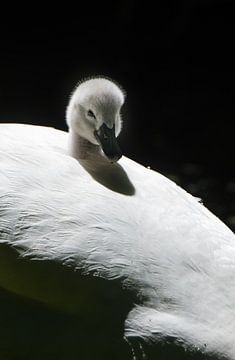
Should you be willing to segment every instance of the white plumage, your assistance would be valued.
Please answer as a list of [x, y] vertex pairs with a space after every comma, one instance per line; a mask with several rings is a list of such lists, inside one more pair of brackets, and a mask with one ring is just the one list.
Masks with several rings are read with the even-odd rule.
[[[84, 299], [82, 292], [81, 277], [91, 274], [95, 277], [108, 280], [106, 290], [115, 278], [123, 288], [135, 292], [137, 300], [131, 306], [125, 322], [125, 337], [135, 336], [158, 341], [169, 336], [190, 347], [197, 347], [202, 351], [226, 356], [235, 360], [235, 236], [224, 224], [193, 197], [167, 178], [124, 157], [116, 164], [110, 164], [100, 151], [93, 156], [96, 160], [92, 169], [92, 149], [84, 159], [79, 159], [79, 151], [71, 157], [67, 152], [69, 135], [58, 130], [34, 126], [14, 124], [1, 124], [0, 129], [0, 269], [0, 286], [15, 292], [76, 314], [83, 312], [85, 307], [94, 306], [93, 290], [88, 289]], [[119, 181], [109, 186], [111, 169], [119, 173]], [[130, 191], [120, 189], [122, 178]], [[66, 276], [61, 275], [63, 271], [57, 274], [57, 265], [66, 272]], [[70, 284], [70, 273], [68, 269], [78, 270], [77, 275], [72, 272]], [[96, 152], [99, 146], [95, 143]]]

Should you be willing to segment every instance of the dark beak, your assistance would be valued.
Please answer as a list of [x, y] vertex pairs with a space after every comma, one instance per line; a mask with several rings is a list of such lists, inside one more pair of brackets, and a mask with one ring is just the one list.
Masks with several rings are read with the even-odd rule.
[[108, 159], [112, 162], [116, 162], [121, 158], [122, 154], [115, 135], [115, 127], [114, 125], [112, 129], [108, 128], [106, 124], [103, 124], [99, 129], [94, 131], [94, 134], [96, 139], [100, 145], [104, 153]]

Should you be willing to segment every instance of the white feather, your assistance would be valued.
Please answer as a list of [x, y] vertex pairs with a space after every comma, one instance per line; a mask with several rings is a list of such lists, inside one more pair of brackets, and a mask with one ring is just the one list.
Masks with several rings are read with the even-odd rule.
[[[124, 157], [119, 161], [120, 167], [124, 170], [135, 190], [134, 194], [128, 195], [111, 190], [94, 179], [77, 160], [67, 154], [68, 134], [54, 129], [35, 126], [1, 124], [0, 129], [0, 184], [1, 246], [0, 285], [10, 290], [68, 310], [74, 313], [81, 311], [81, 302], [76, 304], [80, 296], [65, 294], [67, 288], [54, 283], [54, 279], [50, 282], [51, 290], [42, 286], [46, 283], [43, 265], [48, 261], [76, 270], [82, 270], [83, 275], [78, 271], [78, 278], [87, 274], [109, 280], [118, 279], [124, 289], [132, 289], [137, 295], [137, 304], [133, 304], [125, 324], [125, 336], [130, 337], [135, 336], [158, 341], [167, 337], [172, 337], [190, 347], [196, 347], [206, 352], [221, 354], [235, 360], [235, 236], [224, 224], [193, 197], [167, 178]], [[36, 285], [29, 285], [29, 277], [33, 281], [36, 275]], [[24, 258], [27, 263], [24, 271]], [[38, 264], [40, 270], [34, 271]]]

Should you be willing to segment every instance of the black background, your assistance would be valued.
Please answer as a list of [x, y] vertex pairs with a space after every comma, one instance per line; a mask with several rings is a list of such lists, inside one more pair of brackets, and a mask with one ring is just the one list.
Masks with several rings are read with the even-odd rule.
[[124, 127], [120, 140], [124, 154], [141, 163], [172, 177], [179, 184], [195, 195], [202, 197], [207, 206], [233, 227], [233, 214], [235, 207], [232, 198], [235, 190], [234, 143], [235, 93], [234, 58], [234, 24], [235, 6], [232, 1], [187, 0], [183, 1], [165, 1], [154, 4], [129, 0], [116, 2], [100, 1], [95, 3], [59, 4], [52, 8], [33, 5], [18, 9], [14, 8], [14, 12], [2, 13], [1, 32], [0, 80], [0, 118], [2, 122], [22, 122], [66, 129], [64, 118], [69, 96], [76, 83], [84, 77], [99, 74], [109, 76], [121, 84], [127, 92], [128, 96], [123, 111]]
[[[235, 6], [233, 1], [188, 0], [182, 1], [140, 2], [131, 0], [113, 2], [103, 1], [80, 3], [58, 3], [51, 9], [49, 4], [33, 3], [25, 8], [11, 4], [8, 10], [1, 11], [0, 34], [0, 122], [18, 122], [51, 126], [65, 130], [65, 110], [71, 92], [78, 81], [85, 77], [99, 74], [111, 77], [121, 84], [128, 94], [123, 111], [124, 128], [119, 140], [125, 155], [170, 177], [193, 194], [202, 198], [205, 204], [233, 229], [235, 229], [235, 180], [234, 145], [235, 93], [235, 52], [234, 48]], [[8, 314], [13, 313], [12, 319], [22, 315], [22, 321], [26, 321], [26, 336], [21, 331], [21, 321], [16, 336], [28, 337], [33, 310], [28, 311], [28, 303], [23, 312], [17, 308], [17, 299], [14, 312], [6, 296], [5, 322], [12, 329]], [[49, 321], [52, 325], [58, 318], [57, 313], [36, 321], [39, 325], [34, 337], [42, 339], [48, 335], [43, 326], [50, 330]], [[61, 345], [67, 328], [76, 353], [77, 339], [72, 337], [71, 323], [66, 327], [64, 321]], [[12, 332], [6, 339], [6, 345], [12, 349]], [[34, 316], [42, 317], [36, 308]], [[21, 337], [15, 349], [23, 344]], [[59, 331], [62, 327], [55, 325]]]
[[31, 17], [2, 26], [1, 37], [1, 60], [0, 109], [1, 121], [22, 122], [54, 126], [65, 130], [64, 115], [69, 96], [77, 81], [87, 76], [99, 74], [107, 75], [116, 80], [126, 89], [128, 96], [124, 111], [125, 125], [121, 140], [126, 155], [156, 168], [163, 167], [167, 164], [179, 164], [185, 161], [204, 164], [212, 173], [217, 168], [219, 174], [234, 172], [232, 164], [233, 156], [234, 100], [234, 14], [235, 7], [232, 2], [222, 1], [201, 1], [197, 0], [176, 2], [166, 1], [153, 5], [130, 1], [89, 3], [66, 11], [59, 15], [40, 10], [40, 16]]

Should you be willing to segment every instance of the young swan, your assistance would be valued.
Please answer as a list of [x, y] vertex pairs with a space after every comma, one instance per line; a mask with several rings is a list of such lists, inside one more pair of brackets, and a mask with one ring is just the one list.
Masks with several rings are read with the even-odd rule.
[[67, 110], [66, 117], [69, 128], [69, 151], [72, 156], [79, 160], [88, 160], [95, 157], [96, 161], [104, 161], [104, 155], [111, 163], [116, 162], [120, 159], [122, 155], [116, 138], [119, 134], [121, 130], [121, 120], [120, 111], [124, 101], [124, 93], [115, 83], [105, 78], [93, 78], [84, 81], [78, 85], [71, 97]]

